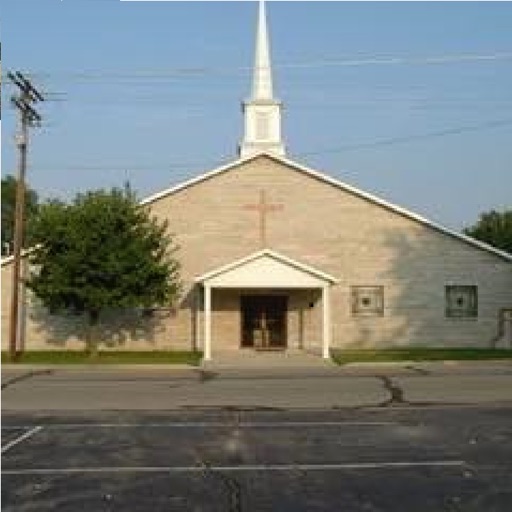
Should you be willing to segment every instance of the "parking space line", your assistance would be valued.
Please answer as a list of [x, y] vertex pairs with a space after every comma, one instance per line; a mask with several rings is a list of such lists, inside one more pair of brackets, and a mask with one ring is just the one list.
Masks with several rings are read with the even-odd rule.
[[4, 469], [1, 475], [44, 475], [67, 474], [109, 473], [195, 473], [207, 471], [212, 472], [240, 472], [291, 471], [325, 471], [348, 470], [395, 469], [422, 467], [458, 467], [466, 465], [466, 461], [458, 460], [446, 460], [442, 461], [416, 461], [388, 462], [348, 463], [316, 464], [270, 464], [227, 466], [214, 465], [188, 466], [157, 466], [121, 467], [61, 468]]
[[44, 428], [41, 426], [35, 426], [35, 427], [14, 439], [1, 448], [1, 453], [3, 454], [13, 447], [32, 436]]

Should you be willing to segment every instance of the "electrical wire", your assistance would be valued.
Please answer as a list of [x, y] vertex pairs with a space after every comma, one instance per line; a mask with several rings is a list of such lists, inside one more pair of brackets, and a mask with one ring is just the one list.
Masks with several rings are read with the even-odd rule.
[[[512, 52], [505, 51], [486, 54], [449, 54], [421, 57], [410, 57], [390, 56], [384, 57], [350, 58], [335, 57], [301, 62], [281, 63], [277, 62], [273, 65], [274, 69], [305, 69], [333, 67], [389, 66], [420, 65], [445, 65], [476, 62], [495, 62], [512, 60]], [[143, 80], [145, 84], [150, 80], [168, 80], [172, 78], [194, 78], [203, 79], [205, 75], [216, 75], [234, 72], [244, 74], [252, 72], [253, 68], [249, 66], [224, 67], [193, 66], [195, 67], [168, 67], [150, 70], [130, 71], [115, 71], [91, 70], [72, 72], [38, 72], [26, 73], [29, 78], [46, 80], [53, 78], [82, 81]]]
[[[301, 157], [345, 152], [376, 147], [381, 147], [455, 135], [492, 129], [496, 129], [512, 125], [512, 118], [502, 118], [504, 119], [493, 120], [478, 124], [454, 127], [436, 131], [403, 136], [399, 136], [371, 141], [314, 150], [302, 151], [293, 154], [294, 157]], [[171, 170], [195, 168], [200, 167], [205, 168], [216, 167], [222, 163], [230, 160], [230, 156], [226, 155], [207, 161], [200, 161], [176, 162], [161, 164], [156, 163], [136, 164], [122, 164], [82, 165], [71, 164], [66, 166], [62, 164], [55, 166], [37, 166], [39, 170], [44, 171], [51, 170], [55, 171], [68, 170], [84, 171], [105, 170], [129, 172], [138, 170], [159, 169]]]

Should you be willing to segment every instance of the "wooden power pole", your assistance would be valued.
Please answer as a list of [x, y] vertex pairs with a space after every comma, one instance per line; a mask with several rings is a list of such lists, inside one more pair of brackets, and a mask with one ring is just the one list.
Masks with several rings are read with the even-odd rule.
[[32, 105], [39, 101], [43, 101], [43, 97], [25, 76], [18, 71], [7, 75], [9, 79], [19, 90], [17, 95], [12, 97], [12, 102], [18, 111], [19, 119], [19, 131], [16, 137], [16, 142], [19, 150], [14, 227], [12, 280], [9, 339], [9, 356], [11, 361], [17, 360], [19, 354], [18, 349], [19, 325], [19, 299], [21, 256], [24, 234], [25, 201], [26, 193], [25, 180], [28, 143], [28, 128], [39, 125], [41, 117]]

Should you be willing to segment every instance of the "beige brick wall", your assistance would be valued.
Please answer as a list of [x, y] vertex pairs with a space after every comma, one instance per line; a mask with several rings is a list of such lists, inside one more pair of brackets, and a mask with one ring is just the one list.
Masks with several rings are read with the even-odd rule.
[[[268, 214], [268, 248], [335, 276], [340, 281], [332, 289], [332, 324], [333, 344], [338, 347], [408, 345], [488, 346], [498, 334], [498, 310], [512, 306], [512, 264], [497, 256], [433, 229], [269, 158], [261, 157], [153, 202], [149, 207], [156, 216], [167, 219], [180, 247], [179, 255], [185, 289], [176, 315], [161, 313], [150, 319], [137, 318], [128, 314], [117, 320], [127, 326], [120, 336], [109, 328], [103, 333], [112, 345], [126, 348], [187, 347], [202, 337], [202, 314], [194, 312], [194, 304], [201, 302], [200, 294], [193, 284], [196, 277], [259, 250], [258, 216], [243, 206], [258, 202], [260, 189], [266, 190], [268, 202], [283, 204], [283, 211]], [[288, 332], [290, 345], [320, 346], [321, 338], [321, 304], [319, 292], [311, 291], [289, 293]], [[240, 329], [239, 292], [217, 291], [213, 293], [213, 347], [238, 347]], [[43, 314], [37, 321], [31, 311], [27, 331], [27, 345], [34, 348], [53, 346], [58, 332], [58, 343], [67, 346], [80, 346], [74, 336], [76, 320], [45, 319]], [[479, 314], [477, 319], [445, 319], [445, 288], [446, 284], [469, 284], [479, 286]], [[351, 285], [382, 285], [385, 289], [385, 311], [383, 317], [361, 318], [351, 316], [350, 289]], [[10, 269], [5, 266], [2, 270], [2, 340], [4, 344], [5, 317], [10, 284], [4, 275]]]

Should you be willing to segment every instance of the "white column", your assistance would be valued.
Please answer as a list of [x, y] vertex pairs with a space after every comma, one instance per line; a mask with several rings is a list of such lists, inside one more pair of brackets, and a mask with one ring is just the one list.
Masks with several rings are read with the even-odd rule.
[[194, 289], [194, 313], [193, 311], [194, 319], [194, 335], [193, 346], [197, 351], [201, 345], [202, 341], [201, 330], [201, 301], [202, 297], [200, 285], [196, 285]]
[[325, 359], [329, 359], [330, 335], [331, 331], [330, 308], [330, 296], [329, 292], [330, 290], [329, 285], [324, 285], [322, 289], [323, 320], [323, 334], [322, 357]]
[[203, 360], [211, 360], [211, 288], [209, 285], [205, 285], [204, 288], [204, 349]]

